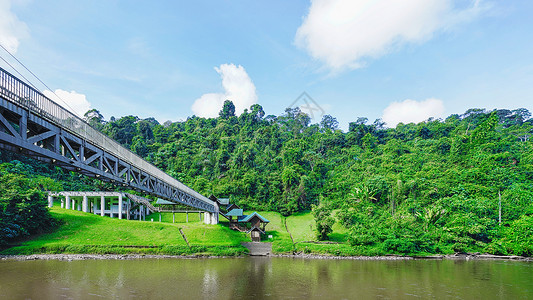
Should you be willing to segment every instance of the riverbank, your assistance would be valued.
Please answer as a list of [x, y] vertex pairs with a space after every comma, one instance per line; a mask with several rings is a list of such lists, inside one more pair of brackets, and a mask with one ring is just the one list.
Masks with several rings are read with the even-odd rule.
[[[193, 222], [144, 222], [113, 219], [80, 212], [53, 207], [50, 213], [63, 224], [53, 232], [30, 238], [0, 252], [1, 257], [24, 260], [45, 259], [77, 260], [82, 259], [128, 259], [151, 258], [192, 258], [215, 257], [245, 257], [250, 252], [242, 244], [250, 241], [249, 235], [231, 230], [223, 223], [217, 226], [203, 224], [200, 220]], [[286, 218], [275, 212], [260, 212], [270, 220], [266, 234], [272, 246], [267, 252], [279, 257], [323, 259], [393, 260], [420, 259], [434, 260], [445, 259], [490, 259], [531, 261], [532, 258], [516, 256], [503, 256], [474, 253], [468, 254], [445, 253], [438, 255], [427, 254], [411, 255], [391, 255], [381, 252], [376, 252], [361, 246], [351, 246], [345, 240], [345, 233], [336, 222], [330, 241], [326, 242], [313, 241], [313, 219], [309, 213], [302, 213]]]
[[272, 257], [286, 257], [308, 259], [325, 259], [344, 260], [342, 259], [351, 260], [502, 260], [525, 261], [533, 261], [533, 257], [511, 256], [505, 256], [485, 254], [469, 253], [458, 253], [450, 255], [419, 256], [385, 255], [387, 256], [341, 256], [327, 255], [305, 254], [301, 253], [302, 254], [279, 254], [269, 255]]
[[189, 256], [193, 255], [204, 256], [235, 256], [244, 255], [248, 252], [240, 243], [249, 241], [249, 237], [244, 233], [231, 230], [225, 226], [218, 226], [206, 225], [198, 220], [189, 222], [177, 223], [120, 220], [115, 218], [102, 217], [77, 211], [62, 209], [56, 206], [51, 209], [51, 215], [62, 224], [52, 232], [33, 237], [9, 248], [0, 251], [0, 255], [66, 254], [106, 255], [110, 254], [123, 255], [168, 255]]
[[[505, 260], [533, 262], [533, 258], [529, 257], [515, 256], [504, 256], [484, 254], [468, 253], [458, 253], [453, 255], [419, 256], [402, 256], [398, 255], [376, 256], [340, 256], [307, 254], [274, 254], [263, 257], [278, 257], [283, 258], [306, 259], [339, 260], [368, 260], [385, 261], [418, 260], [500, 260], [505, 261]], [[236, 256], [193, 255], [157, 255], [135, 254], [32, 254], [30, 255], [0, 255], [0, 260], [30, 261], [35, 260], [54, 260], [65, 261], [88, 260], [124, 260], [147, 259], [195, 259], [218, 258], [240, 258], [249, 257], [244, 255]]]

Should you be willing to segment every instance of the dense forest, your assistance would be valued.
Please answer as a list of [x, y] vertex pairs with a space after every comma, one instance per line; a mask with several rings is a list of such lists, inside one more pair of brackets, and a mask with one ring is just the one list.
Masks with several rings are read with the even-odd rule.
[[[387, 128], [380, 119], [370, 123], [366, 117], [355, 117], [347, 133], [340, 130], [334, 117], [325, 115], [319, 124], [311, 124], [309, 116], [296, 108], [287, 108], [282, 116], [267, 115], [257, 103], [237, 116], [232, 101], [226, 101], [217, 118], [190, 117], [185, 121], [160, 124], [153, 118], [143, 119], [133, 116], [107, 120], [96, 110], [87, 111], [85, 118], [92, 125], [179, 180], [205, 195], [213, 194], [219, 197], [227, 197], [247, 209], [278, 211], [285, 215], [313, 209], [320, 238], [326, 239], [334, 217], [349, 230], [348, 241], [354, 248], [372, 249], [364, 253], [442, 253], [474, 251], [502, 254], [533, 255], [533, 119], [526, 109], [487, 111], [483, 109], [471, 109], [460, 115], [451, 115], [444, 120], [432, 119], [416, 124], [400, 124], [395, 128]], [[3, 152], [4, 170], [19, 164], [33, 168], [17, 174], [46, 173], [60, 185], [78, 184], [78, 188], [107, 189], [107, 185], [48, 166], [36, 167], [37, 163], [14, 161]]]

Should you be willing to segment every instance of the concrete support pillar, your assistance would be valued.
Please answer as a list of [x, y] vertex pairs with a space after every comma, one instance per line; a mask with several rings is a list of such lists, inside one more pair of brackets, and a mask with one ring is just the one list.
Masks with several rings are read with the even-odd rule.
[[87, 195], [84, 195], [83, 198], [82, 207], [82, 211], [84, 212], [88, 212], [88, 206], [89, 208]]
[[61, 208], [64, 208], [65, 207], [65, 203], [64, 199], [61, 199]]
[[216, 212], [212, 214], [212, 223], [210, 224], [214, 225], [218, 224], [219, 220], [219, 214], [217, 210]]
[[202, 215], [200, 211], [199, 213], [199, 220], [201, 223], [202, 219]]
[[159, 222], [163, 221], [162, 220], [162, 215], [163, 214], [159, 213]]
[[173, 211], [173, 223], [175, 223], [175, 213]]
[[100, 215], [103, 216], [105, 215], [105, 197], [103, 194], [101, 197], [100, 211]]
[[138, 212], [138, 216], [140, 222], [142, 219], [142, 210], [140, 206], [139, 207]]
[[97, 214], [98, 200], [95, 198], [93, 202], [93, 213], [96, 215]]
[[75, 202], [77, 203], [77, 210], [80, 211], [81, 211], [81, 202], [79, 201]]
[[48, 207], [51, 207], [49, 208], [53, 207], [53, 199], [54, 199], [52, 195], [48, 195]]
[[218, 222], [217, 213], [204, 212], [204, 223], [209, 225], [213, 225], [218, 224]]
[[122, 219], [123, 207], [123, 199], [122, 194], [119, 194], [118, 203], [118, 218], [121, 219]]
[[188, 212], [186, 212], [186, 221], [188, 224]]
[[110, 206], [109, 204], [110, 210], [109, 209], [110, 214], [110, 218], [113, 218], [114, 217], [113, 210], [113, 201], [114, 201], [112, 197], [110, 200]]
[[65, 201], [66, 207], [64, 208], [69, 209], [70, 209], [71, 200], [69, 195], [65, 196]]
[[128, 199], [127, 204], [126, 212], [127, 218], [128, 221], [130, 218], [130, 199]]

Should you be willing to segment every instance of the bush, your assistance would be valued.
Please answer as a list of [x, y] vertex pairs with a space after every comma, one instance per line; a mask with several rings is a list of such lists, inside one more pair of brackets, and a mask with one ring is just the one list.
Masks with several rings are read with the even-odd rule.
[[56, 223], [48, 211], [47, 204], [44, 194], [40, 191], [36, 189], [36, 184], [29, 179], [19, 174], [0, 173], [0, 191], [2, 191], [0, 198], [0, 245], [4, 245], [23, 236], [47, 231], [55, 227]]

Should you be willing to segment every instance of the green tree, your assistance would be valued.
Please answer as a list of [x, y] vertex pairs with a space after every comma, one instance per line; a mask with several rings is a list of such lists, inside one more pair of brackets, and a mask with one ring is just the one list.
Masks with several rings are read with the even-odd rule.
[[312, 205], [312, 212], [315, 219], [316, 228], [316, 232], [318, 240], [327, 240], [329, 239], [328, 235], [332, 232], [332, 228], [335, 222], [334, 218], [331, 215], [331, 209], [321, 203], [318, 205]]
[[228, 100], [225, 100], [223, 104], [222, 110], [219, 113], [220, 118], [224, 119], [228, 119], [231, 117], [235, 116], [235, 107], [232, 101]]

